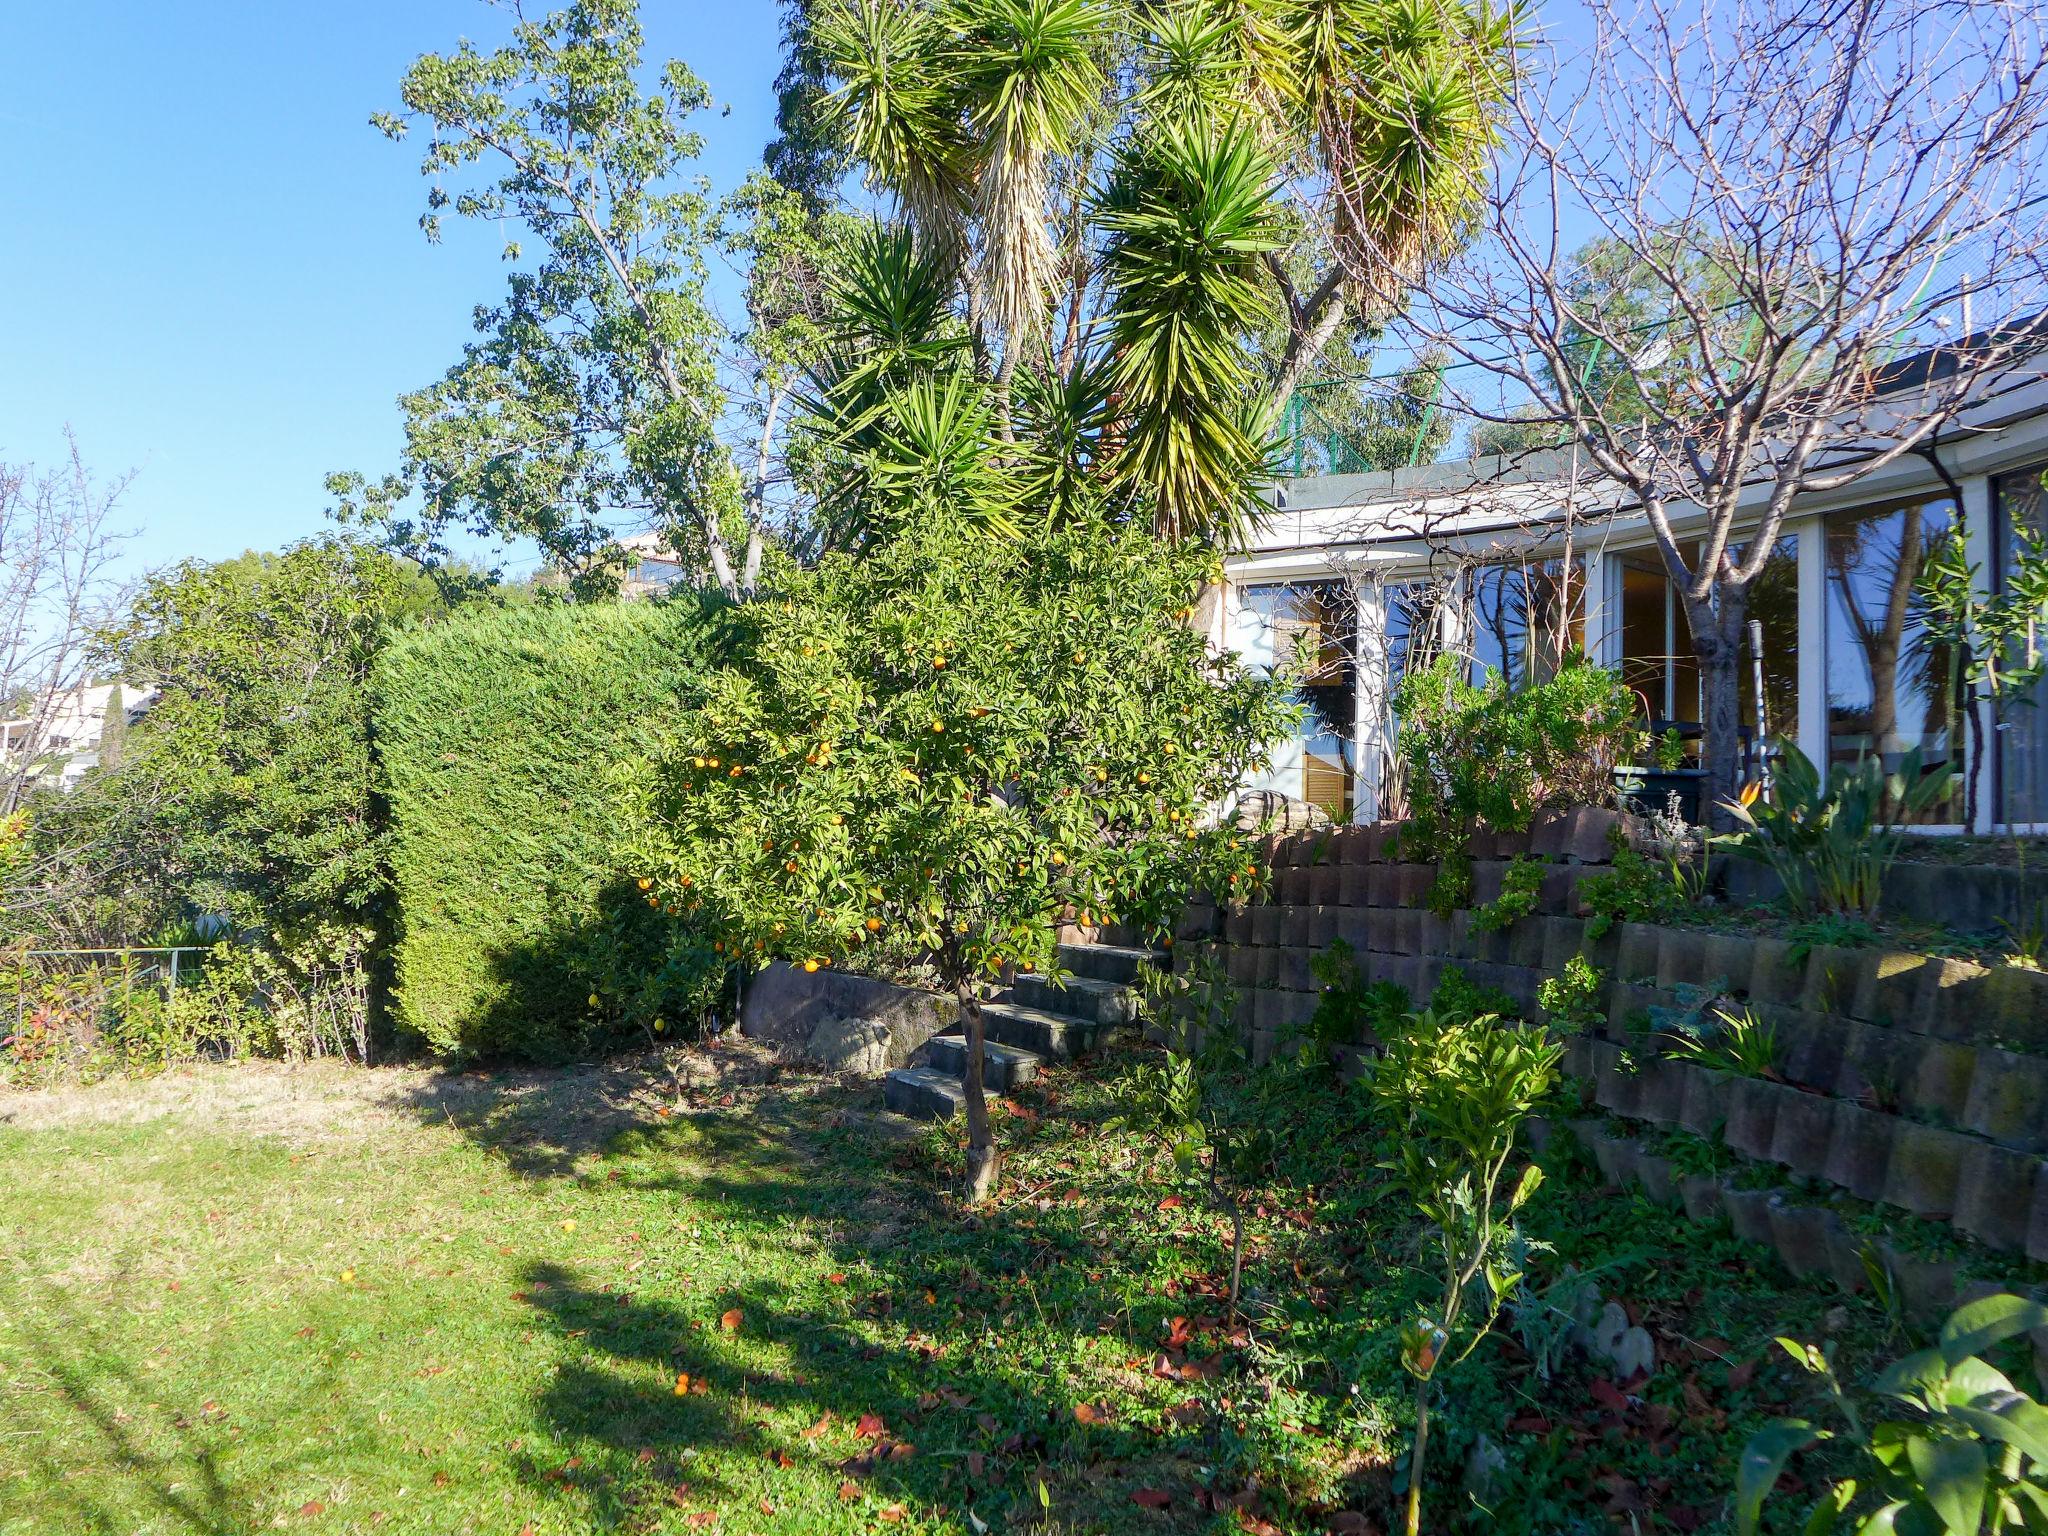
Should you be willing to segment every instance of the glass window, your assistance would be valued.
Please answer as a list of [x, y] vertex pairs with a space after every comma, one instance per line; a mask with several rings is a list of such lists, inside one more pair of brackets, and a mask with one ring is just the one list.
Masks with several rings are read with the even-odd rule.
[[1620, 573], [1621, 645], [1621, 673], [1625, 682], [1644, 699], [1658, 735], [1671, 726], [1696, 730], [1700, 712], [1698, 671], [1684, 609], [1656, 550], [1624, 553], [1615, 561]]
[[1568, 582], [1562, 560], [1482, 566], [1471, 573], [1468, 589], [1470, 612], [1469, 635], [1475, 684], [1488, 674], [1505, 675], [1510, 687], [1518, 688], [1552, 675], [1563, 655], [1584, 648], [1584, 589], [1575, 572]]
[[[1748, 591], [1747, 619], [1761, 622], [1763, 635], [1764, 727], [1766, 737], [1798, 740], [1799, 727], [1798, 549], [1796, 536], [1783, 536]], [[1745, 636], [1740, 674], [1740, 716], [1746, 744], [1751, 739], [1758, 716], [1755, 684], [1756, 670]], [[1746, 558], [1746, 551], [1737, 551], [1736, 560]]]
[[[1656, 736], [1677, 729], [1689, 755], [1696, 755], [1703, 728], [1700, 673], [1684, 603], [1657, 550], [1643, 550], [1616, 556], [1620, 590], [1621, 672], [1625, 682], [1646, 702]], [[1747, 618], [1761, 622], [1764, 640], [1764, 733], [1770, 737], [1796, 737], [1799, 722], [1797, 539], [1789, 535], [1780, 539], [1748, 592]], [[1739, 674], [1739, 721], [1745, 762], [1754, 764], [1757, 713], [1756, 670], [1745, 638]], [[1685, 549], [1687, 561], [1697, 558], [1697, 550]]]
[[1852, 763], [1871, 753], [1881, 757], [1889, 771], [1903, 754], [1917, 747], [1927, 768], [1953, 763], [1959, 771], [1949, 803], [1932, 808], [1922, 819], [1934, 823], [1958, 822], [1963, 814], [1960, 656], [1929, 637], [1917, 593], [1929, 550], [1956, 525], [1955, 503], [1943, 500], [1862, 510], [1830, 516], [1826, 532], [1827, 601], [1828, 753], [1830, 763]]
[[1355, 606], [1344, 582], [1328, 580], [1248, 586], [1240, 591], [1234, 626], [1235, 648], [1249, 665], [1270, 670], [1293, 662], [1303, 672], [1296, 696], [1304, 711], [1297, 737], [1276, 747], [1266, 774], [1253, 786], [1319, 805], [1337, 821], [1347, 821], [1352, 815], [1355, 761], [1355, 701], [1353, 657], [1356, 623]]
[[[2010, 823], [2048, 823], [2048, 701], [2037, 688], [2034, 700], [2027, 702], [2008, 701], [2001, 720], [1998, 781], [2001, 820]], [[2018, 550], [2023, 529], [2038, 535], [2048, 531], [2048, 495], [2042, 484], [2048, 465], [1998, 477], [1993, 484], [1998, 539], [1996, 544], [1997, 578], [2002, 588]]]

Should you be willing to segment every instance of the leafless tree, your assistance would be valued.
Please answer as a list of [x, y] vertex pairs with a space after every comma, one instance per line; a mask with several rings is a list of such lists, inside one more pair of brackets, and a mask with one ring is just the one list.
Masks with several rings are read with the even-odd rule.
[[0, 464], [0, 715], [7, 719], [5, 743], [0, 745], [0, 817], [15, 811], [46, 764], [54, 724], [74, 709], [88, 677], [90, 635], [118, 594], [112, 567], [124, 536], [112, 523], [131, 476], [97, 480], [85, 464], [75, 439], [67, 436], [68, 456], [58, 468]]
[[[1986, 399], [2039, 376], [2048, 280], [2048, 195], [2040, 181], [2048, 84], [2042, 12], [2025, 0], [1588, 0], [1585, 50], [1523, 80], [1508, 150], [1496, 165], [1483, 235], [1414, 312], [1419, 332], [1469, 367], [1458, 405], [1493, 420], [1515, 413], [1555, 424], [1615, 490], [1617, 509], [1645, 520], [1683, 603], [1700, 669], [1709, 793], [1731, 795], [1740, 766], [1739, 675], [1748, 598], [1797, 499], [1838, 490], [1981, 419]], [[1592, 239], [1624, 258], [1630, 302], [1592, 287], [1567, 253]]]

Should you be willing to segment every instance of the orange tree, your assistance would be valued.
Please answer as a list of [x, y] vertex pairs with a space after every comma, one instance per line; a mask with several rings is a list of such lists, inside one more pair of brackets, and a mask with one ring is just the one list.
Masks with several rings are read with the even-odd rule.
[[786, 577], [768, 600], [728, 611], [720, 655], [637, 782], [646, 899], [712, 932], [713, 942], [748, 965], [783, 958], [815, 971], [885, 937], [909, 938], [957, 997], [968, 1044], [969, 1198], [986, 1194], [996, 1170], [982, 1081], [982, 999], [1014, 969], [1057, 970], [1057, 929], [1070, 915], [1164, 930], [1192, 889], [1245, 890], [1258, 874], [1246, 845], [1212, 813], [1291, 723], [1284, 682], [1249, 674], [1233, 657], [1215, 655], [1186, 621], [1215, 556], [1084, 510], [1065, 521], [1004, 536], [937, 497], [857, 554], [838, 554]]

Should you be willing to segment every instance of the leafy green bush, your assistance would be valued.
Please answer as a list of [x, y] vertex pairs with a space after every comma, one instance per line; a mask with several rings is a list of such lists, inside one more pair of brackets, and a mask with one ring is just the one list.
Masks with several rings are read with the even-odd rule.
[[1615, 852], [1610, 868], [1579, 883], [1579, 900], [1588, 911], [1587, 936], [1597, 940], [1619, 922], [1657, 922], [1677, 916], [1686, 909], [1686, 900], [1668, 865], [1661, 865], [1626, 847]]
[[375, 677], [377, 750], [390, 817], [390, 870], [398, 902], [394, 999], [395, 1020], [445, 1054], [562, 1059], [594, 1035], [625, 1026], [660, 1032], [686, 1025], [717, 996], [723, 968], [688, 928], [664, 920], [629, 865], [616, 767], [642, 746], [645, 732], [675, 714], [682, 691], [703, 669], [708, 641], [706, 614], [694, 604], [513, 608], [475, 613], [400, 637], [379, 660]]
[[1327, 1068], [1335, 1050], [1385, 1035], [1409, 1013], [1413, 1003], [1406, 989], [1389, 981], [1365, 982], [1353, 946], [1339, 938], [1311, 961], [1311, 970], [1321, 989], [1303, 1044], [1304, 1061]]
[[1547, 978], [1538, 985], [1538, 1001], [1552, 1030], [1579, 1033], [1595, 1026], [1605, 1017], [1604, 1001], [1606, 973], [1581, 954], [1569, 957], [1560, 975]]
[[[1833, 1351], [1781, 1337], [1777, 1342], [1796, 1362], [1821, 1380], [1864, 1466], [1860, 1476], [1838, 1480], [1823, 1492], [1804, 1527], [1808, 1532], [1905, 1533], [1975, 1536], [1981, 1531], [2039, 1532], [2048, 1526], [2048, 1412], [1982, 1357], [2004, 1341], [2048, 1325], [2048, 1306], [2013, 1295], [1999, 1293], [1965, 1305], [1948, 1317], [1936, 1344], [1892, 1363], [1871, 1386], [1888, 1417], [1869, 1425], [1835, 1375]], [[1738, 1532], [1751, 1536], [1791, 1454], [1838, 1434], [1803, 1419], [1776, 1420], [1752, 1436], [1740, 1460], [1735, 1505]]]
[[1454, 851], [1477, 826], [1512, 832], [1526, 829], [1539, 809], [1603, 804], [1613, 796], [1613, 769], [1645, 748], [1634, 696], [1616, 674], [1575, 657], [1547, 681], [1512, 690], [1498, 675], [1477, 686], [1468, 682], [1461, 658], [1448, 656], [1402, 680], [1393, 701], [1400, 724], [1398, 749], [1406, 771], [1411, 820], [1402, 845], [1426, 856]]
[[21, 950], [0, 953], [0, 994], [14, 1005], [0, 1024], [0, 1083], [21, 1087], [97, 1081], [115, 1075], [139, 1076], [199, 1060], [234, 1060], [250, 1054], [290, 1055], [279, 1035], [276, 998], [266, 1010], [254, 969], [264, 953], [248, 946], [221, 943], [198, 962], [188, 956], [175, 988], [168, 985], [163, 955], [143, 951], [130, 959], [35, 956]]
[[[1408, 1473], [1405, 1531], [1417, 1536], [1432, 1404], [1441, 1368], [1465, 1360], [1488, 1336], [1502, 1309], [1515, 1299], [1523, 1276], [1511, 1253], [1527, 1254], [1532, 1244], [1518, 1241], [1513, 1221], [1543, 1176], [1533, 1163], [1509, 1179], [1519, 1133], [1557, 1082], [1563, 1049], [1542, 1030], [1525, 1029], [1490, 1012], [1471, 1018], [1441, 1017], [1432, 1011], [1415, 1015], [1388, 1039], [1371, 1078], [1372, 1099], [1397, 1150], [1392, 1165], [1423, 1221], [1425, 1247], [1436, 1246], [1441, 1262], [1442, 1294], [1401, 1329], [1401, 1364], [1415, 1380], [1415, 1432]], [[1467, 1316], [1476, 1296], [1478, 1317]]]
[[1471, 924], [1473, 930], [1481, 933], [1505, 930], [1537, 909], [1546, 869], [1542, 863], [1524, 856], [1517, 856], [1504, 872], [1501, 893], [1495, 900], [1473, 909]]

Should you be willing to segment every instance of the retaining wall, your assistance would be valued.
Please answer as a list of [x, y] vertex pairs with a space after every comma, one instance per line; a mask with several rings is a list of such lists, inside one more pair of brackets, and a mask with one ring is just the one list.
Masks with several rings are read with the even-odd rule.
[[[1339, 938], [1353, 947], [1364, 980], [1398, 982], [1420, 1004], [1448, 965], [1511, 995], [1530, 1018], [1542, 1018], [1537, 988], [1582, 952], [1605, 972], [1605, 1019], [1573, 1039], [1565, 1064], [1604, 1110], [1641, 1124], [1720, 1134], [1740, 1157], [1834, 1184], [1860, 1198], [1946, 1222], [1982, 1244], [2048, 1262], [2048, 975], [1923, 954], [1819, 946], [1799, 955], [1788, 941], [1704, 930], [1621, 923], [1595, 939], [1581, 910], [1580, 888], [1609, 862], [1615, 813], [1587, 811], [1550, 819], [1523, 838], [1486, 837], [1473, 847], [1475, 905], [1497, 897], [1509, 857], [1527, 851], [1549, 859], [1536, 912], [1495, 933], [1476, 930], [1469, 909], [1442, 919], [1426, 909], [1438, 866], [1400, 860], [1393, 827], [1347, 828], [1268, 841], [1271, 899], [1229, 910], [1191, 909], [1182, 932], [1219, 940], [1255, 1060], [1266, 1060], [1309, 1022], [1320, 994], [1309, 963]], [[1717, 983], [1776, 1031], [1782, 1081], [1734, 1077], [1669, 1057], [1647, 1023], [1650, 1007], [1679, 1004], [1679, 986]]]

